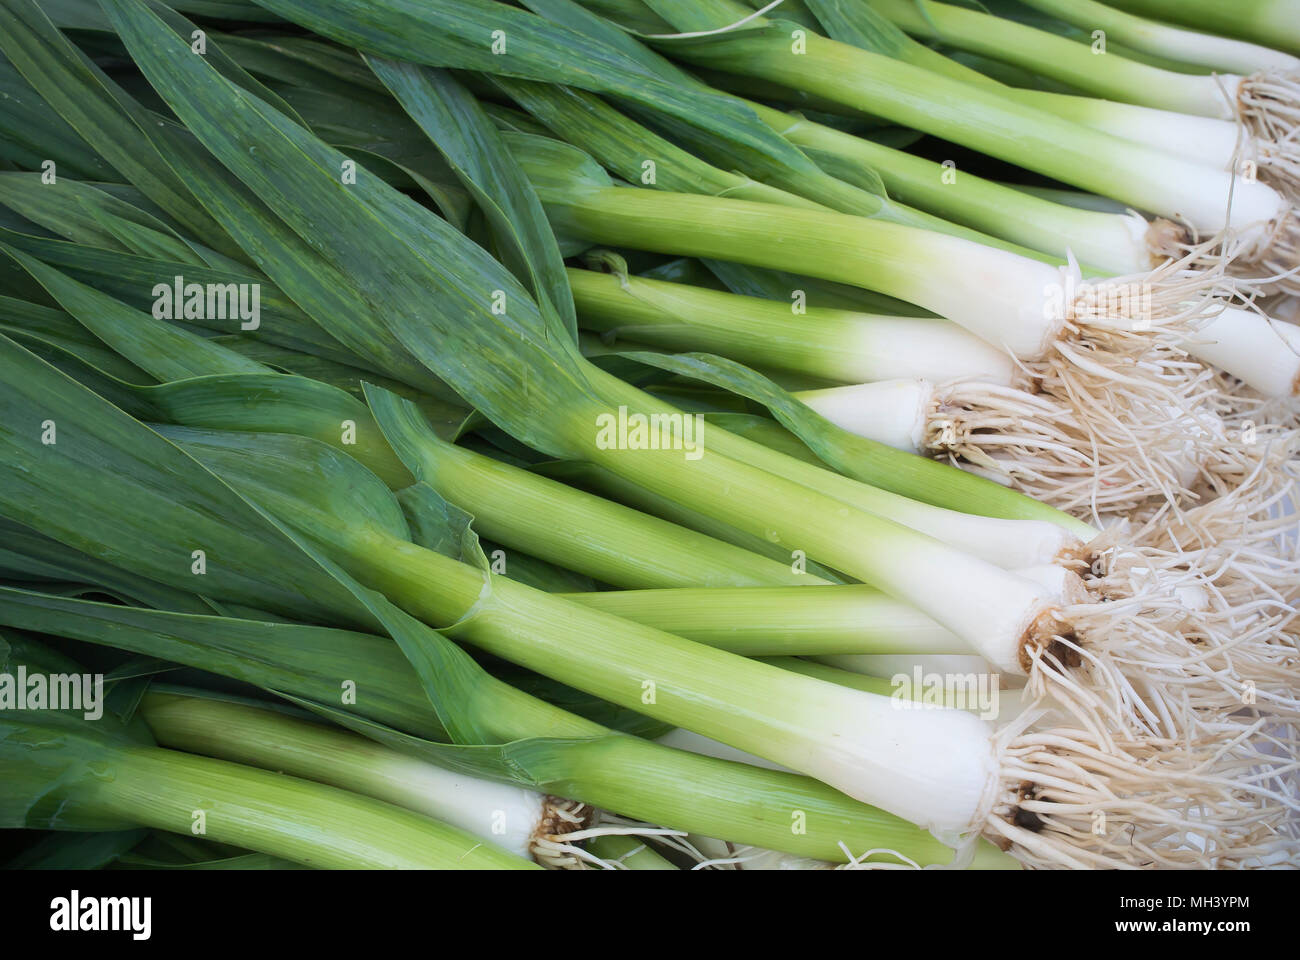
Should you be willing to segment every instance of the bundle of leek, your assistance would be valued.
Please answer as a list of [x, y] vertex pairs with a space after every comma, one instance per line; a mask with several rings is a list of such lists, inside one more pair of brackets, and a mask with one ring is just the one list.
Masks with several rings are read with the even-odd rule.
[[[295, 0], [266, 0], [265, 6], [364, 51], [330, 61], [355, 79], [367, 66], [438, 149], [445, 170], [404, 153], [362, 162], [321, 142], [298, 111], [308, 98], [266, 87], [212, 45], [206, 58], [190, 55], [185, 19], [139, 0], [103, 0], [109, 24], [173, 116], [155, 115], [102, 74], [26, 0], [4, 0], [5, 50], [69, 125], [178, 226], [100, 200], [65, 217], [26, 205], [74, 244], [7, 230], [5, 253], [23, 269], [0, 348], [0, 407], [16, 429], [0, 436], [0, 513], [22, 536], [0, 559], [21, 571], [71, 573], [167, 610], [211, 603], [220, 618], [0, 592], [3, 616], [31, 624], [56, 609], [67, 633], [247, 676], [265, 690], [293, 691], [292, 658], [273, 654], [276, 630], [326, 631], [338, 649], [362, 630], [395, 639], [409, 695], [346, 711], [318, 698], [326, 672], [297, 681], [299, 705], [401, 753], [691, 834], [824, 860], [942, 861], [924, 827], [977, 862], [994, 839], [1027, 864], [1267, 866], [1291, 856], [1296, 708], [1287, 559], [1265, 543], [1278, 529], [1252, 516], [1245, 532], [1228, 532], [1232, 510], [1270, 505], [1285, 474], [1269, 456], [1215, 453], [1219, 411], [1201, 393], [1212, 372], [1187, 360], [1199, 319], [1221, 320], [1220, 275], [1189, 262], [1157, 265], [1158, 303], [1105, 303], [1118, 281], [1065, 292], [1075, 271], [947, 227], [828, 176], [736, 99], [667, 82], [634, 44], [563, 1], [539, 3], [555, 23], [502, 4], [348, 0], [325, 15]], [[845, 433], [765, 377], [721, 357], [635, 353], [628, 359], [762, 402], [791, 433], [763, 423], [747, 437], [696, 417], [582, 356], [565, 252], [571, 238], [736, 261], [873, 287], [948, 316], [1034, 371], [1082, 417], [1088, 395], [1171, 411], [1180, 428], [1133, 435], [1169, 464], [1235, 477], [1206, 505], [1166, 516], [1185, 489], [1141, 509], [1139, 537], [1099, 529], [979, 477]], [[617, 188], [585, 155], [534, 134], [503, 133], [453, 76], [375, 54], [544, 82], [573, 83], [659, 117], [671, 136], [772, 182], [734, 185], [750, 201]], [[1027, 708], [1001, 727], [963, 710], [915, 710], [873, 680], [798, 659], [748, 660], [746, 654], [976, 655], [1027, 682]], [[279, 352], [205, 338], [183, 321], [146, 316], [110, 262], [145, 278], [169, 262], [275, 282]], [[594, 698], [603, 718], [635, 712], [751, 755], [723, 760], [656, 744], [566, 712], [488, 674], [458, 642]], [[1287, 219], [1279, 195], [1256, 183], [1228, 207], [1213, 170], [1195, 170], [1214, 195], [1180, 194], [1138, 171], [1154, 154], [1134, 145], [1110, 164], [1165, 213], [1186, 203], [1199, 230]], [[705, 538], [449, 443], [469, 430], [523, 457], [583, 461], [655, 511], [708, 530]], [[493, 570], [456, 506], [483, 512], [495, 538], [537, 557], [531, 571], [552, 589], [581, 573], [617, 586], [670, 587], [708, 594], [547, 593]], [[903, 63], [815, 39], [816, 52], [860, 73], [867, 62], [901, 86], [874, 90], [898, 120], [922, 78]], [[776, 69], [772, 25], [759, 23], [731, 67], [800, 83], [800, 69]], [[971, 95], [1005, 125], [985, 145], [1047, 115], [973, 85]], [[1059, 122], [1061, 164], [1095, 190], [1105, 177], [1082, 170], [1083, 147], [1111, 141]], [[477, 14], [502, 18], [509, 54], [476, 48]], [[738, 38], [721, 35], [661, 43], [707, 60]], [[737, 607], [776, 604], [788, 620], [748, 626]], [[305, 369], [318, 349], [336, 387], [268, 367]], [[299, 751], [302, 772], [370, 783], [373, 766], [324, 773]], [[635, 536], [646, 557], [617, 562], [618, 535]], [[444, 219], [372, 172], [434, 198]], [[1085, 582], [1069, 568], [1104, 551], [1109, 556]], [[775, 564], [780, 555], [814, 560], [814, 576]], [[546, 62], [570, 42], [590, 63]], [[363, 765], [394, 759], [349, 739]], [[166, 730], [175, 700], [146, 700]], [[813, 812], [806, 834], [788, 830], [783, 816]], [[241, 632], [241, 648], [212, 643], [226, 625]], [[141, 635], [112, 628], [120, 617], [154, 625]], [[1039, 309], [1046, 284], [1062, 295], [1045, 319]], [[876, 635], [855, 634], [863, 614], [882, 618]], [[276, 743], [336, 732], [284, 729]], [[105, 131], [136, 136], [140, 149], [122, 150]], [[1181, 460], [1159, 446], [1176, 439], [1193, 450]], [[710, 562], [671, 569], [697, 547]], [[657, 622], [663, 602], [679, 604], [673, 623]], [[472, 240], [489, 232], [500, 261]], [[747, 635], [719, 635], [720, 615]]]

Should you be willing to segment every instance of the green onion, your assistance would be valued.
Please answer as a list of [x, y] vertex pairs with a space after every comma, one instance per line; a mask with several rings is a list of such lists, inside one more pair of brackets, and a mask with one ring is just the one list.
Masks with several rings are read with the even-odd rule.
[[1242, 0], [1229, 6], [1209, 0], [1113, 0], [1113, 5], [1159, 20], [1181, 24], [1230, 36], [1244, 37], [1266, 45], [1279, 46], [1300, 54], [1300, 27], [1297, 23], [1297, 8], [1294, 0]]
[[[692, 588], [593, 592], [560, 594], [564, 599], [718, 648], [749, 656], [794, 656], [877, 653], [972, 654], [972, 648], [929, 618], [865, 585], [827, 585], [797, 592], [792, 588]], [[1055, 565], [1017, 571], [1065, 601], [1079, 599], [1081, 585], [1076, 575]]]
[[1108, 39], [1112, 38], [1130, 47], [1163, 57], [1220, 71], [1244, 74], [1273, 69], [1294, 71], [1300, 64], [1300, 59], [1268, 47], [1234, 40], [1228, 37], [1182, 29], [1158, 20], [1135, 16], [1093, 0], [1066, 2], [1062, 0], [1024, 0], [1026, 5], [1080, 27], [1103, 30]]
[[[805, 32], [806, 53], [792, 56], [789, 25], [760, 19], [739, 30], [677, 41], [657, 41], [680, 59], [730, 72], [756, 76], [804, 89], [855, 109], [947, 139], [1035, 171], [1176, 220], [1184, 219], [1210, 236], [1229, 226], [1257, 235], [1260, 226], [1287, 216], [1287, 205], [1273, 190], [1260, 183], [1233, 183], [1230, 175], [1080, 126], [991, 91], [880, 55]], [[720, 29], [738, 21], [746, 14], [741, 5], [715, 0], [693, 20]]]
[[[883, 844], [926, 862], [943, 863], [952, 851], [904, 822], [854, 802], [838, 792], [806, 778], [686, 754], [631, 737], [611, 737], [605, 728], [529, 697], [483, 674], [474, 681], [467, 714], [458, 721], [486, 723], [489, 738], [512, 741], [541, 736], [562, 739], [520, 744], [512, 752], [511, 771], [527, 770], [533, 777], [526, 785], [543, 792], [560, 791], [624, 813], [690, 830], [713, 831], [802, 855], [838, 860], [844, 856], [840, 843], [857, 852]], [[230, 617], [178, 615], [3, 589], [0, 593], [0, 623], [116, 646], [258, 684], [270, 692], [293, 694], [304, 705], [338, 702], [341, 681], [350, 681], [357, 693], [355, 706], [335, 709], [330, 715], [339, 722], [374, 721], [423, 736], [445, 739], [447, 735], [402, 653], [390, 642], [368, 634], [287, 623], [256, 622]], [[982, 847], [975, 862], [986, 865], [1006, 864], [992, 848]], [[789, 829], [790, 811], [803, 811], [807, 817], [803, 833]], [[444, 747], [429, 758], [454, 761], [458, 756]], [[451, 684], [453, 670], [448, 666], [439, 673], [442, 684]], [[445, 708], [450, 690], [443, 688], [437, 701]], [[411, 750], [412, 742], [398, 739], [393, 744]], [[358, 729], [374, 733], [379, 728], [363, 723]], [[426, 644], [438, 635], [424, 631]]]
[[[652, 685], [655, 715], [774, 761], [813, 773], [853, 795], [891, 805], [935, 829], [968, 830], [997, 776], [998, 752], [984, 753], [989, 731], [971, 716], [947, 711], [896, 713], [889, 700], [744, 660], [594, 612], [581, 613], [572, 604], [503, 579], [494, 580], [485, 596], [482, 576], [453, 561], [412, 546], [375, 526], [351, 529], [294, 498], [295, 479], [285, 471], [294, 460], [231, 457], [233, 436], [210, 435], [199, 444], [193, 436], [186, 446], [246, 490], [255, 484], [257, 501], [328, 544], [330, 552], [361, 578], [432, 622], [458, 621], [457, 634], [488, 651], [611, 700], [647, 709], [643, 693]], [[942, 743], [942, 774], [919, 772], [897, 754], [898, 744], [915, 738], [915, 753], [936, 761]], [[985, 824], [997, 834], [1021, 838], [997, 816]], [[765, 704], [761, 716], [745, 706], [749, 702]], [[1170, 744], [1163, 743], [1161, 755], [1170, 760]], [[1051, 849], [1033, 842], [1043, 856]]]
[[783, 564], [689, 530], [441, 440], [417, 417], [414, 422], [417, 433], [389, 431], [389, 438], [423, 481], [473, 516], [479, 532], [502, 543], [611, 584], [627, 587], [789, 585], [823, 582], [816, 575], [793, 573], [790, 563]]
[[968, 644], [911, 607], [897, 603], [875, 589], [861, 585], [832, 585], [812, 588], [732, 588], [619, 591], [562, 594], [565, 599], [724, 650], [748, 656], [856, 654], [884, 652], [970, 653]]
[[672, 349], [719, 353], [748, 364], [774, 366], [843, 383], [913, 377], [944, 381], [969, 377], [992, 383], [1011, 383], [1014, 369], [1006, 355], [948, 322], [915, 317], [897, 317], [763, 300], [677, 283], [574, 269], [567, 271], [582, 326], [605, 334]]
[[[1035, 73], [1053, 77], [1098, 97], [1150, 106], [1174, 112], [1227, 119], [1235, 118], [1236, 85], [1244, 78], [1199, 76], [1164, 71], [1112, 54], [1098, 55], [1085, 45], [1012, 21], [951, 4], [934, 2], [913, 3], [908, 0], [870, 0], [871, 6], [912, 35], [928, 41], [956, 47], [1022, 67]], [[1095, 28], [1103, 28], [1105, 23], [1089, 22]]]
[[6, 790], [0, 809], [5, 827], [27, 826], [60, 829], [125, 829], [144, 826], [187, 835], [199, 828], [208, 838], [294, 861], [304, 866], [331, 868], [448, 869], [520, 869], [533, 864], [450, 826], [406, 810], [340, 790], [231, 763], [154, 747], [48, 710], [40, 715], [6, 713], [0, 720], [0, 767], [5, 773]]
[[1072, 208], [1048, 202], [1016, 189], [996, 184], [960, 169], [946, 175], [940, 164], [812, 121], [755, 105], [761, 117], [790, 140], [817, 156], [833, 157], [837, 163], [866, 165], [877, 173], [891, 193], [925, 209], [978, 229], [1057, 256], [1074, 255], [1081, 263], [1123, 276], [1151, 268], [1168, 244], [1166, 234], [1179, 229], [1165, 221], [1151, 225], [1130, 214], [1106, 214]]
[[[1183, 119], [1182, 114], [1245, 122], [1248, 140], [1243, 157], [1281, 175], [1294, 191], [1300, 171], [1300, 157], [1293, 144], [1300, 104], [1299, 59], [1290, 56], [1139, 20], [1089, 0], [1079, 5], [1042, 0], [1030, 4], [1059, 14], [1068, 9], [1065, 19], [1123, 40], [1138, 32], [1147, 37], [1154, 30], [1193, 60], [1219, 59], [1236, 63], [1240, 74], [1200, 76], [1160, 69], [1102, 50], [1018, 23], [945, 3], [916, 4], [907, 0], [871, 0], [874, 8], [915, 36], [1006, 61], [1066, 83], [1103, 100], [1095, 101], [1062, 95], [1013, 96], [1076, 121], [1163, 148], [1172, 155], [1190, 146], [1203, 164], [1233, 170], [1238, 146], [1228, 129], [1221, 131]], [[1107, 100], [1165, 110], [1163, 116], [1115, 108]]]
[[586, 828], [590, 812], [575, 804], [510, 785], [494, 783], [439, 768], [357, 736], [271, 710], [187, 693], [150, 691], [141, 705], [141, 714], [162, 746], [274, 771], [334, 787], [410, 810], [458, 828], [516, 856], [553, 866], [569, 865], [574, 860], [564, 836]]
[[[829, 37], [892, 57], [972, 85], [984, 87], [1021, 103], [1179, 157], [1195, 156], [1200, 163], [1226, 170], [1248, 170], [1246, 159], [1287, 180], [1291, 176], [1295, 158], [1284, 130], [1263, 129], [1249, 135], [1245, 147], [1239, 142], [1238, 123], [1134, 105], [1145, 101], [1141, 91], [1115, 101], [1076, 96], [1074, 87], [969, 52], [950, 59], [908, 37], [865, 2], [847, 5], [829, 0], [811, 0]], [[1080, 50], [1088, 46], [1090, 55], [1112, 54], [1110, 58], [1139, 71], [1145, 68], [1131, 60], [1142, 59], [1151, 73], [1162, 78], [1172, 69], [1178, 75], [1168, 82], [1179, 85], [1181, 75], [1210, 72], [1190, 69], [1184, 64], [1147, 57], [1109, 43], [1109, 36], [1064, 30], [1065, 38], [1039, 32], [1034, 27], [1062, 33], [1057, 24], [1008, 24], [984, 16], [974, 21], [987, 34], [1010, 29], [1027, 49], [1037, 52], [1042, 38], [1077, 69], [1085, 67], [1079, 60]], [[914, 12], [891, 2], [884, 7], [913, 31], [927, 36], [939, 29], [930, 18], [917, 19]], [[1253, 107], [1243, 113], [1242, 120], [1253, 121], [1263, 112]], [[1049, 60], [1046, 73], [1057, 74], [1056, 60]], [[1032, 52], [1011, 54], [1015, 57], [1036, 56]], [[974, 69], [960, 62], [975, 59]], [[1209, 77], [1184, 78], [1204, 83]], [[956, 46], [971, 45], [961, 37]], [[1088, 21], [1090, 32], [1099, 23]]]
[[[209, 153], [181, 146], [175, 158], [234, 237], [332, 335], [375, 363], [383, 336], [417, 355], [498, 426], [549, 456], [589, 459], [655, 492], [790, 548], [877, 583], [1009, 661], [1025, 619], [1056, 609], [1056, 598], [1025, 581], [786, 478], [817, 470], [717, 431], [705, 457], [681, 458], [682, 430], [656, 430], [660, 450], [610, 450], [591, 436], [597, 418], [620, 406], [670, 417], [678, 413], [586, 363], [571, 346], [561, 317], [454, 230], [370, 176], [343, 186], [333, 174], [341, 159], [283, 113], [215, 73], [212, 64], [184, 55], [183, 41], [139, 3], [111, 0], [105, 6], [130, 53]], [[1012, 835], [1032, 859], [1072, 863], [1104, 860], [1081, 817], [1071, 821], [1076, 840], [1018, 834], [991, 811], [1064, 814], [1051, 797], [999, 794], [1003, 759], [1011, 760], [1017, 784], [1050, 779], [1035, 731], [994, 744], [987, 729], [962, 713], [891, 715], [870, 695], [724, 654], [589, 611], [414, 546], [398, 504], [374, 475], [315, 441], [230, 434], [198, 434], [166, 430], [220, 469], [239, 494], [227, 498], [217, 484], [194, 504], [223, 503], [231, 515], [248, 518], [244, 495], [291, 523], [297, 533], [267, 539], [268, 566], [245, 561], [240, 541], [166, 501], [140, 506], [140, 493], [116, 477], [144, 471], [143, 455], [114, 454], [105, 473], [138, 517], [145, 508], [220, 541], [222, 557], [239, 557], [238, 577], [223, 569], [202, 585], [233, 601], [262, 599], [301, 615], [356, 622], [358, 606], [336, 589], [342, 579], [322, 552], [439, 625], [455, 622], [456, 636], [595, 693], [772, 756], [797, 760], [861, 795], [887, 789], [879, 774], [901, 791], [889, 800], [924, 822]], [[1178, 764], [1210, 748], [1205, 739], [1184, 737], [1116, 743], [1104, 734], [1067, 728], [1054, 736], [1093, 770], [1102, 755], [1129, 795], [1122, 809], [1143, 818], [1154, 814], [1130, 799], [1139, 793], [1158, 808], [1172, 799], [1152, 784], [1148, 761]], [[65, 450], [39, 450], [15, 439], [2, 486], [8, 514], [111, 556], [112, 535], [101, 521], [79, 529], [43, 507], [54, 495], [83, 502], [65, 469], [56, 487], [47, 472], [42, 490], [30, 480], [35, 461], [69, 464]], [[175, 469], [184, 463], [122, 418], [99, 411], [109, 431], [78, 432], [73, 394], [37, 364], [20, 362], [46, 388], [41, 402], [74, 425], [78, 453], [97, 453], [126, 438]], [[469, 184], [488, 183], [482, 162], [503, 155], [472, 102], [460, 98], [462, 132], [428, 114], [423, 123]], [[1213, 819], [1237, 817], [1217, 833], [1245, 851], [1270, 813], [1242, 814], [1232, 784], [1235, 759], [1215, 761], [1215, 786], [1185, 778], [1176, 786], [1180, 805], [1190, 794]], [[702, 358], [672, 358], [669, 369], [724, 374], [780, 407], [782, 397], [733, 367]], [[646, 705], [636, 672], [649, 661], [678, 694]], [[648, 102], [676, 95], [659, 84], [627, 83], [600, 89]], [[1196, 826], [1163, 810], [1141, 830], [1143, 841]], [[285, 555], [289, 541], [332, 575], [310, 576]], [[884, 749], [891, 730], [917, 742], [908, 762]], [[937, 780], [916, 774], [917, 755], [955, 765]], [[751, 702], [783, 705], [775, 713], [756, 717], [735, 702], [739, 690]], [[428, 42], [428, 22], [410, 10], [399, 26]], [[8, 390], [15, 411], [36, 405], [27, 386]], [[147, 570], [170, 583], [183, 579], [146, 554]], [[445, 86], [445, 76], [411, 72], [421, 89]], [[512, 304], [505, 314], [486, 308], [495, 289]], [[813, 706], [820, 697], [844, 707], [833, 719]], [[838, 747], [854, 746], [866, 762], [844, 764]], [[389, 32], [367, 19], [365, 47]], [[124, 555], [139, 553], [146, 540], [132, 529]], [[348, 588], [354, 598], [374, 614], [373, 596]], [[962, 724], [969, 730], [969, 751], [952, 742]], [[1111, 802], [1100, 787], [1082, 805]], [[671, 107], [681, 119], [692, 107], [675, 98]], [[465, 154], [473, 137], [490, 149]], [[851, 731], [835, 727], [857, 711]], [[918, 281], [934, 262], [912, 268]], [[949, 594], [935, 596], [935, 574]], [[1166, 844], [1159, 858], [1180, 856]], [[251, 568], [270, 583], [254, 585]], [[808, 214], [791, 206], [781, 216]]]

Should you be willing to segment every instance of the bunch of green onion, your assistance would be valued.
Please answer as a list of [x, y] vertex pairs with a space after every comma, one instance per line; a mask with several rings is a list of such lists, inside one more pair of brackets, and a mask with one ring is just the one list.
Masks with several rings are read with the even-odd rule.
[[[1259, 12], [1227, 26], [1203, 5], [1033, 1], [1004, 14], [911, 0], [595, 0], [254, 1], [195, 19], [146, 0], [101, 0], [102, 11], [0, 0], [0, 417], [0, 673], [107, 676], [104, 714], [0, 709], [0, 826], [74, 831], [73, 841], [26, 855], [103, 862], [466, 868], [1272, 867], [1300, 859], [1297, 468], [1300, 464], [1300, 333], [1289, 320], [1300, 285], [1300, 43]], [[926, 135], [993, 158], [969, 173]], [[203, 823], [203, 844], [167, 841]]]

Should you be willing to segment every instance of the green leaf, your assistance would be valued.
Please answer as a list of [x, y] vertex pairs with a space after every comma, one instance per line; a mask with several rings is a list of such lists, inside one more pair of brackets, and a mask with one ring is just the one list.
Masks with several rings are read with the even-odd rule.
[[893, 23], [873, 10], [868, 0], [804, 0], [821, 24], [826, 35], [836, 40], [893, 58], [906, 59], [906, 53], [915, 42]]
[[[116, 648], [189, 666], [258, 686], [270, 692], [282, 692], [326, 702], [422, 736], [441, 738], [446, 736], [407, 659], [390, 639], [365, 633], [330, 628], [189, 613], [170, 612], [66, 598], [42, 592], [0, 587], [0, 624]], [[346, 706], [342, 698], [351, 683], [356, 704]]]
[[[275, 36], [255, 36], [215, 33], [209, 35], [215, 38], [226, 52], [251, 74], [264, 77], [281, 85], [287, 85], [306, 91], [321, 91], [353, 97], [366, 93], [382, 94], [385, 88], [355, 51], [341, 48], [315, 37]], [[284, 97], [287, 91], [281, 86], [280, 93]]]
[[94, 187], [66, 177], [59, 177], [54, 184], [44, 184], [39, 173], [0, 173], [0, 201], [29, 220], [70, 241], [153, 257], [200, 264], [202, 260], [169, 227], [152, 216]]
[[477, 535], [472, 528], [472, 516], [444, 499], [431, 485], [420, 481], [398, 492], [397, 499], [410, 526], [412, 542], [488, 572], [490, 567]]
[[445, 71], [373, 57], [366, 61], [442, 155], [483, 210], [498, 238], [505, 239], [506, 262], [520, 278], [528, 282], [536, 298], [553, 309], [572, 339], [577, 337], [577, 318], [558, 245], [535, 191], [490, 120], [473, 97]]
[[[218, 44], [207, 43], [205, 34], [204, 57], [221, 75], [273, 105], [278, 109], [301, 122], [291, 107], [272, 90], [253, 77], [238, 63], [224, 52]], [[177, 12], [180, 6], [175, 9], [155, 0], [148, 0], [150, 9], [171, 28], [184, 41], [189, 45], [197, 29], [195, 24]], [[250, 3], [245, 5], [249, 9], [261, 12], [256, 5]]]
[[[406, 348], [491, 420], [505, 425], [529, 444], [555, 451], [568, 447], [564, 418], [535, 418], [531, 413], [544, 407], [566, 407], [561, 398], [589, 398], [585, 372], [573, 346], [556, 338], [524, 288], [498, 263], [439, 218], [374, 177], [359, 176], [357, 184], [343, 185], [337, 175], [343, 156], [245, 92], [221, 79], [197, 57], [177, 56], [177, 39], [136, 2], [106, 0], [109, 12], [138, 64], [205, 145], [311, 246], [336, 273], [307, 277], [285, 271], [281, 256], [262, 262], [271, 277], [336, 337], [362, 354], [391, 329]], [[348, 294], [365, 308], [351, 311], [317, 309], [297, 288], [302, 280]], [[220, 217], [235, 230], [244, 213], [225, 209]], [[491, 357], [491, 363], [465, 363], [472, 356]]]
[[148, 835], [145, 829], [88, 833], [56, 833], [45, 836], [4, 865], [7, 870], [29, 869], [40, 870], [94, 870], [121, 861], [124, 855]]
[[[93, 557], [170, 585], [307, 619], [334, 618], [343, 623], [357, 622], [359, 610], [339, 594], [332, 578], [303, 560], [297, 547], [243, 500], [185, 453], [7, 338], [0, 336], [0, 420], [9, 426], [0, 437], [0, 505], [2, 514]], [[196, 551], [203, 551], [203, 574], [195, 573]]]
[[22, 525], [0, 517], [0, 572], [12, 579], [66, 581], [91, 584], [111, 594], [125, 597], [156, 608], [192, 613], [207, 613], [211, 610], [202, 600], [187, 592], [170, 588], [124, 569], [94, 558]]
[[196, 203], [182, 180], [175, 174], [156, 147], [141, 134], [147, 127], [165, 127], [170, 123], [154, 115], [135, 102], [59, 32], [32, 0], [0, 0], [0, 48], [28, 81], [81, 137], [187, 230], [223, 252], [237, 254], [214, 221]]
[[[0, 243], [0, 250], [19, 262], [69, 313], [122, 356], [160, 381], [176, 380], [212, 373], [247, 373], [266, 372], [266, 368], [254, 361], [165, 321], [158, 320], [60, 272], [21, 251]], [[164, 284], [166, 290], [170, 295], [170, 284]]]
[[[816, 174], [815, 165], [765, 125], [740, 100], [694, 84], [684, 84], [649, 66], [646, 58], [628, 53], [625, 40], [616, 45], [598, 39], [590, 17], [580, 30], [501, 3], [478, 0], [341, 0], [324, 9], [308, 0], [258, 0], [263, 6], [338, 42], [384, 57], [432, 66], [467, 69], [577, 87], [595, 93], [621, 97], [705, 131], [714, 139], [725, 139], [737, 166], [762, 179], [766, 170], [786, 171], [789, 176]], [[504, 52], [494, 52], [494, 37], [505, 42]], [[568, 23], [579, 23], [579, 17], [569, 10]]]
[[[590, 733], [591, 726], [491, 679], [461, 648], [354, 581], [303, 538], [246, 500], [181, 450], [82, 388], [7, 339], [0, 337], [0, 421], [16, 426], [0, 436], [0, 513], [105, 562], [120, 564], [171, 586], [194, 589], [192, 547], [208, 552], [201, 590], [220, 601], [281, 612], [295, 618], [368, 626], [381, 623], [412, 662], [444, 728], [457, 740], [490, 743], [507, 730]], [[366, 512], [372, 520], [395, 531], [406, 525], [391, 494], [359, 464], [320, 443], [302, 438], [210, 432], [202, 452], [237, 472], [255, 475], [239, 478], [270, 500], [292, 505], [308, 526], [333, 504]], [[304, 450], [319, 464], [320, 489], [306, 490], [300, 482]], [[293, 450], [293, 455], [272, 462], [282, 468], [278, 477], [263, 458], [238, 455], [239, 444], [246, 450]], [[58, 423], [58, 443], [40, 443], [43, 418]], [[367, 500], [359, 504], [348, 484], [355, 482]], [[298, 498], [310, 493], [311, 504]]]
[[[147, 258], [24, 234], [0, 228], [0, 240], [123, 302], [140, 309], [151, 310], [155, 298], [152, 292], [158, 284], [174, 284], [177, 277], [201, 285], [256, 284], [259, 291], [259, 305], [262, 323], [254, 333], [268, 342], [366, 369], [379, 375], [384, 369], [382, 362], [372, 361], [371, 365], [334, 339], [264, 276], [248, 268], [235, 272]], [[436, 396], [448, 396], [448, 389], [403, 351], [389, 368], [394, 376], [403, 376], [414, 382], [410, 385]], [[239, 328], [239, 321], [204, 320], [208, 330], [219, 333]]]
[[317, 543], [330, 543], [341, 528], [351, 531], [372, 530], [395, 539], [410, 540], [409, 527], [393, 493], [366, 467], [334, 447], [307, 437], [284, 434], [266, 434], [161, 425], [156, 429], [258, 505]]
[[120, 357], [65, 312], [14, 298], [0, 296], [0, 332], [6, 333], [42, 356], [47, 356], [48, 352], [35, 345], [39, 343], [65, 352], [75, 357], [84, 364], [122, 382], [140, 384], [151, 382], [152, 378], [144, 371]]
[[612, 733], [568, 739], [528, 737], [501, 744], [450, 744], [431, 742], [346, 713], [334, 707], [295, 698], [288, 698], [302, 707], [355, 732], [398, 751], [427, 761], [448, 770], [486, 779], [516, 784], [542, 792], [563, 795], [574, 770], [580, 768], [584, 754], [598, 752], [607, 744], [621, 742], [625, 735]]
[[0, 157], [26, 170], [40, 170], [46, 161], [53, 161], [55, 174], [81, 179], [116, 180], [122, 176], [72, 128], [54, 110], [22, 76], [7, 58], [0, 53]]
[[195, 428], [298, 435], [326, 443], [370, 468], [386, 485], [395, 490], [408, 486], [414, 479], [390, 449], [366, 404], [340, 389], [302, 377], [270, 373], [204, 376], [140, 389], [135, 392], [156, 410], [159, 417], [175, 424]]

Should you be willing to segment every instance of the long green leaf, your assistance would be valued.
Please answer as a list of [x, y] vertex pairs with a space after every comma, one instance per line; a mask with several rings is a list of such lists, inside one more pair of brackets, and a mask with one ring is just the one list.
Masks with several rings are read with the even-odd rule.
[[559, 248], [534, 189], [515, 161], [492, 122], [472, 96], [446, 72], [374, 57], [366, 61], [443, 155], [489, 219], [498, 238], [504, 238], [507, 261], [519, 278], [527, 280], [536, 298], [554, 310], [572, 337], [577, 338], [576, 314]]
[[66, 598], [40, 592], [0, 587], [0, 624], [153, 656], [249, 683], [272, 692], [280, 691], [328, 703], [424, 737], [443, 739], [445, 734], [405, 656], [391, 640], [360, 632], [302, 625], [154, 610]]
[[[554, 452], [567, 447], [566, 422], [530, 416], [533, 410], [557, 406], [557, 397], [589, 397], [584, 371], [572, 345], [547, 322], [525, 290], [500, 264], [441, 220], [374, 177], [359, 177], [356, 184], [342, 184], [337, 176], [342, 156], [247, 93], [219, 78], [199, 58], [177, 56], [177, 39], [136, 2], [106, 0], [110, 14], [140, 67], [208, 148], [339, 271], [330, 279], [333, 287], [351, 290], [371, 308], [358, 315], [308, 309], [329, 330], [358, 351], [391, 328], [411, 352], [495, 423], [508, 424], [521, 440]], [[292, 287], [298, 278], [264, 264], [274, 280], [305, 306]], [[469, 356], [491, 357], [492, 364], [466, 364]]]
[[329, 616], [357, 623], [358, 611], [341, 597], [331, 578], [302, 561], [293, 543], [185, 453], [5, 337], [0, 337], [0, 420], [12, 426], [0, 438], [0, 512], [93, 557], [173, 586], [277, 610], [309, 620]]
[[157, 149], [143, 142], [142, 128], [168, 123], [138, 105], [56, 29], [32, 0], [3, 0], [0, 4], [0, 49], [70, 126], [103, 155], [105, 159], [189, 231], [223, 252], [236, 254], [216, 223], [203, 211]]
[[196, 253], [166, 225], [150, 215], [99, 189], [66, 177], [59, 178], [52, 184], [43, 184], [38, 173], [1, 173], [0, 178], [0, 201], [29, 220], [71, 241], [162, 259], [171, 259], [189, 263], [203, 263]]
[[213, 373], [268, 373], [261, 364], [165, 321], [158, 320], [60, 272], [25, 253], [0, 243], [0, 249], [23, 265], [68, 312], [122, 356], [160, 381], [178, 380]]
[[816, 166], [791, 145], [757, 122], [756, 115], [738, 100], [700, 87], [672, 82], [621, 49], [596, 39], [593, 35], [501, 3], [477, 0], [342, 0], [323, 8], [309, 0], [259, 0], [262, 6], [334, 40], [369, 53], [425, 65], [474, 70], [573, 86], [596, 93], [621, 97], [674, 117], [726, 140], [738, 166], [761, 179], [769, 170], [790, 179], [818, 174]]
[[121, 179], [121, 175], [70, 126], [53, 109], [23, 77], [4, 54], [0, 54], [0, 157], [27, 170], [40, 170], [46, 161], [54, 161], [56, 175], [105, 181]]

